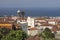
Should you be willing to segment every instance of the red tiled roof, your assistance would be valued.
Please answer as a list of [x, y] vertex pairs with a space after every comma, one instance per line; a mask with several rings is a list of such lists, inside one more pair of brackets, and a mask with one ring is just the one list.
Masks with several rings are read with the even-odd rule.
[[16, 19], [21, 20], [22, 19], [23, 20], [27, 20], [27, 18], [18, 18]]
[[15, 21], [12, 19], [6, 19], [6, 21]]
[[45, 18], [37, 18], [34, 20], [45, 20]]
[[7, 21], [15, 21], [15, 20], [8, 18], [0, 18], [0, 22], [3, 22], [4, 20]]
[[51, 24], [45, 23], [40, 26], [54, 26]]
[[53, 21], [57, 22], [60, 21], [60, 20], [56, 19], [49, 19], [46, 21]]
[[9, 22], [5, 21], [7, 22], [0, 22], [0, 24], [11, 24], [13, 23]]
[[31, 29], [27, 29], [30, 30], [39, 30], [36, 28], [29, 28]]
[[59, 30], [58, 27], [54, 27], [50, 30], [55, 32]]

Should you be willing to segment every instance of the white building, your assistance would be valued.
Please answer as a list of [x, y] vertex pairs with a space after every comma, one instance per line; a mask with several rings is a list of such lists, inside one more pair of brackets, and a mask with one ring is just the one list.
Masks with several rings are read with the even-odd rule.
[[27, 23], [28, 22], [20, 22], [21, 25], [20, 25], [23, 31], [26, 31], [24, 32], [28, 33], [27, 30], [28, 32], [27, 26], [28, 28]]
[[28, 27], [29, 25], [32, 29], [35, 25], [34, 20], [35, 22], [34, 18], [28, 17], [27, 19]]
[[37, 35], [38, 33], [38, 29], [36, 28], [32, 28], [28, 29], [28, 35], [33, 36]]
[[39, 29], [43, 29], [44, 30], [46, 28], [52, 29], [53, 27], [53, 25], [47, 24], [42, 24], [42, 25], [35, 27]]
[[18, 18], [15, 16], [10, 17], [15, 20]]
[[28, 25], [27, 27], [27, 21], [24, 21], [25, 19], [21, 21], [20, 17], [19, 19], [15, 20], [18, 22], [16, 23], [21, 25], [20, 26], [24, 32], [25, 30], [26, 34], [28, 30], [27, 29]]
[[48, 23], [49, 24], [56, 25], [57, 23], [56, 19], [47, 19]]

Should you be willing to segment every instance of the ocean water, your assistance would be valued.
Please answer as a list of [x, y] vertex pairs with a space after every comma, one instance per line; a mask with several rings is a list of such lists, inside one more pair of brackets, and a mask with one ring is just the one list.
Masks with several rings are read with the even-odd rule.
[[0, 16], [8, 15], [9, 16], [13, 15], [17, 15], [17, 10], [23, 10], [24, 11], [26, 16], [60, 16], [60, 8], [0, 8]]

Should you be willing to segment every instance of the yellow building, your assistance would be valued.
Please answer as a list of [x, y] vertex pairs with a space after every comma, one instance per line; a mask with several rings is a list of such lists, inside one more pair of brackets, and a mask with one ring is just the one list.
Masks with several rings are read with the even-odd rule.
[[0, 22], [0, 28], [6, 27], [4, 28], [12, 29], [12, 23], [6, 22]]

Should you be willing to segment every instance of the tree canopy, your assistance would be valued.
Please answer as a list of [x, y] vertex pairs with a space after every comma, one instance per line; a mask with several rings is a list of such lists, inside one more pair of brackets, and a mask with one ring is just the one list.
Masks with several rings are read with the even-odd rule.
[[53, 39], [55, 36], [51, 31], [49, 28], [46, 28], [40, 35], [45, 38], [49, 39]]
[[27, 38], [27, 34], [23, 31], [19, 30], [14, 30], [16, 31], [12, 30], [5, 38], [2, 39], [5, 40], [25, 40]]

